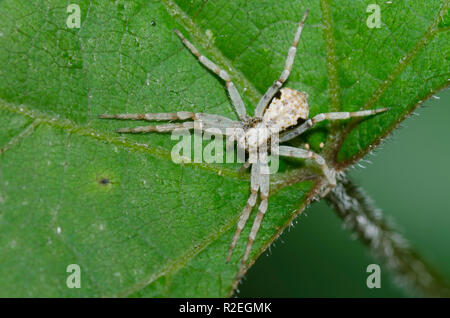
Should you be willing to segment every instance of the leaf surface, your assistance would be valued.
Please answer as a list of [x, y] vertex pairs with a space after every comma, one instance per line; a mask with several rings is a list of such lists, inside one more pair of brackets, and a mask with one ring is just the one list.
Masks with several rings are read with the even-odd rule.
[[[326, 157], [331, 165], [343, 168], [362, 157], [429, 95], [447, 84], [449, 72], [448, 1], [380, 2], [382, 25], [380, 29], [368, 29], [366, 7], [375, 1], [254, 1], [166, 1], [81, 2], [81, 29], [67, 29], [67, 1], [2, 1], [0, 7], [0, 296], [174, 296], [224, 296], [230, 294], [249, 229], [245, 230], [231, 262], [225, 265], [226, 253], [238, 218], [249, 194], [248, 174], [239, 175], [237, 164], [174, 164], [169, 154], [176, 141], [166, 134], [117, 136], [113, 130], [137, 123], [98, 120], [98, 114], [188, 111], [215, 113], [236, 119], [222, 81], [203, 68], [183, 46], [172, 30], [177, 27], [206, 55], [230, 72], [251, 113], [265, 90], [279, 76], [298, 21], [307, 7], [310, 11], [288, 86], [308, 93], [311, 115], [332, 111], [350, 111], [390, 106], [389, 113], [362, 120], [323, 124], [291, 143], [300, 146], [307, 142]], [[316, 166], [285, 159], [278, 174], [272, 178], [269, 209], [253, 249], [252, 262], [316, 195], [321, 178]], [[79, 264], [82, 272], [82, 289], [69, 289], [66, 285], [68, 264]]]

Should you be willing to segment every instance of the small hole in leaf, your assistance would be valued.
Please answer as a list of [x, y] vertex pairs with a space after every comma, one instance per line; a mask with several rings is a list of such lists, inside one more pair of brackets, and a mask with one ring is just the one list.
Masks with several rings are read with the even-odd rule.
[[107, 185], [111, 183], [111, 181], [107, 178], [100, 178], [98, 181], [100, 185]]

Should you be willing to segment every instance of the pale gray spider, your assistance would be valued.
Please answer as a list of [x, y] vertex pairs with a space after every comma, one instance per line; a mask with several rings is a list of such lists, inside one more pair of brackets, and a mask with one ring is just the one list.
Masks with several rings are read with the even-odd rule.
[[[258, 103], [253, 117], [248, 116], [242, 99], [230, 78], [229, 74], [199, 52], [178, 30], [174, 30], [183, 43], [198, 59], [204, 66], [215, 73], [224, 80], [232, 103], [241, 121], [235, 121], [219, 115], [202, 113], [194, 113], [187, 111], [180, 111], [172, 113], [160, 113], [101, 115], [100, 118], [158, 121], [167, 120], [194, 120], [181, 123], [170, 123], [161, 125], [119, 129], [118, 132], [125, 133], [168, 132], [178, 129], [194, 129], [205, 130], [209, 128], [218, 128], [227, 139], [227, 144], [236, 142], [238, 147], [245, 149], [249, 155], [249, 159], [243, 167], [251, 167], [250, 188], [251, 194], [242, 212], [233, 238], [229, 248], [227, 263], [230, 259], [234, 248], [256, 202], [258, 190], [260, 194], [260, 204], [249, 237], [238, 274], [238, 279], [242, 277], [244, 268], [268, 205], [269, 185], [269, 172], [267, 146], [268, 142], [273, 138], [278, 138], [278, 134], [287, 128], [296, 125], [299, 118], [304, 122], [295, 128], [288, 131], [279, 137], [279, 142], [283, 142], [293, 139], [323, 120], [335, 120], [367, 116], [386, 111], [388, 108], [350, 112], [335, 112], [319, 114], [310, 119], [306, 93], [288, 88], [279, 89], [288, 78], [292, 68], [299, 40], [308, 12], [306, 11], [298, 27], [286, 59], [285, 67], [280, 76], [265, 93]], [[270, 151], [277, 155], [314, 160], [321, 168], [329, 186], [321, 195], [325, 195], [336, 183], [334, 171], [329, 169], [324, 159], [319, 155], [311, 151], [289, 146], [278, 146]]]

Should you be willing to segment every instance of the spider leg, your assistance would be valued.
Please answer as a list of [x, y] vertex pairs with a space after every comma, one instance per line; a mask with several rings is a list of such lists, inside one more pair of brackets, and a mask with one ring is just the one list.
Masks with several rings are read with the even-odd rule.
[[265, 163], [257, 163], [260, 167], [259, 172], [260, 200], [261, 199], [255, 219], [252, 227], [250, 233], [243, 257], [242, 257], [239, 271], [237, 277], [239, 279], [243, 276], [244, 272], [245, 264], [250, 254], [254, 241], [259, 230], [264, 216], [267, 210], [268, 205], [269, 185], [270, 181], [269, 168], [267, 162]]
[[121, 133], [138, 133], [159, 132], [161, 133], [166, 132], [170, 132], [177, 129], [193, 129], [198, 130], [205, 131], [205, 133], [218, 133], [221, 135], [226, 135], [232, 133], [228, 131], [229, 126], [223, 125], [218, 125], [215, 123], [211, 123], [199, 121], [190, 121], [182, 123], [171, 123], [153, 126], [141, 126], [130, 128], [121, 128], [116, 130], [116, 132]]
[[[132, 128], [127, 128], [119, 129], [118, 132], [127, 133], [163, 132], [166, 132], [181, 128], [205, 130], [209, 128], [215, 128], [220, 130], [223, 135], [227, 134], [226, 129], [229, 128], [234, 127], [240, 123], [216, 114], [198, 113], [194, 113], [186, 111], [178, 111], [180, 112], [166, 113], [157, 113], [135, 114], [104, 114], [99, 116], [99, 118], [106, 119], [135, 120], [160, 121], [165, 120], [180, 120], [193, 119], [195, 122], [190, 122], [152, 126], [143, 126]], [[227, 132], [232, 134], [232, 131]]]
[[180, 112], [164, 113], [156, 113], [134, 114], [126, 114], [128, 113], [120, 114], [103, 114], [98, 117], [104, 119], [109, 119], [132, 120], [142, 120], [153, 121], [174, 120], [178, 120], [193, 119], [196, 114], [186, 111], [178, 111]]
[[225, 124], [231, 127], [233, 125], [239, 123], [236, 121], [234, 121], [226, 117], [214, 114], [202, 113], [195, 113], [187, 111], [178, 111], [180, 112], [164, 113], [156, 113], [134, 114], [122, 113], [124, 114], [103, 114], [98, 117], [104, 119], [136, 120], [156, 121], [175, 120], [182, 120], [191, 119], [206, 122], [212, 125], [216, 124], [222, 126]]
[[298, 44], [304, 25], [306, 19], [309, 11], [307, 9], [302, 19], [299, 24], [291, 46], [289, 49], [287, 57], [285, 63], [285, 67], [279, 79], [275, 81], [273, 85], [267, 90], [261, 99], [258, 103], [255, 112], [255, 117], [261, 117], [263, 114], [265, 109], [270, 101], [278, 91], [289, 76], [292, 69], [293, 64], [297, 49]]
[[372, 115], [383, 112], [389, 110], [389, 108], [382, 108], [380, 109], [371, 110], [367, 110], [352, 112], [338, 112], [322, 113], [315, 116], [311, 119], [309, 119], [304, 123], [298, 127], [294, 129], [283, 134], [280, 138], [280, 142], [284, 142], [292, 139], [296, 137], [315, 125], [315, 124], [324, 120], [337, 120], [346, 119], [354, 117], [362, 117]]
[[195, 122], [183, 122], [185, 123], [181, 123], [171, 124], [172, 123], [153, 126], [140, 126], [132, 128], [121, 128], [116, 130], [116, 132], [121, 133], [138, 133], [159, 132], [169, 132], [178, 129], [193, 129], [198, 127], [195, 127]]
[[[278, 154], [282, 156], [293, 157], [298, 158], [309, 159], [313, 159], [321, 168], [324, 174], [328, 181], [330, 189], [336, 185], [336, 181], [334, 173], [329, 169], [324, 159], [319, 155], [311, 151], [299, 148], [287, 146], [279, 146], [278, 150]], [[321, 195], [324, 196], [324, 194]]]
[[243, 210], [237, 226], [236, 230], [229, 248], [229, 250], [226, 262], [229, 262], [230, 258], [242, 231], [247, 221], [252, 210], [256, 203], [257, 195], [260, 185], [260, 176], [259, 172], [260, 168], [259, 164], [253, 164], [251, 171], [251, 193], [246, 205]]
[[206, 57], [202, 55], [194, 45], [187, 40], [179, 30], [175, 29], [174, 30], [177, 35], [181, 40], [186, 47], [190, 50], [205, 67], [212, 71], [216, 74], [226, 82], [226, 86], [230, 96], [233, 105], [240, 119], [246, 119], [246, 111], [245, 106], [241, 97], [233, 83], [228, 73], [224, 70], [219, 68], [216, 64]]
[[239, 122], [238, 121], [234, 121], [228, 118], [218, 115], [214, 114], [200, 113], [195, 113], [194, 116], [194, 120], [203, 122], [204, 123], [210, 126], [211, 126], [223, 129], [224, 128], [232, 128], [239, 124]]

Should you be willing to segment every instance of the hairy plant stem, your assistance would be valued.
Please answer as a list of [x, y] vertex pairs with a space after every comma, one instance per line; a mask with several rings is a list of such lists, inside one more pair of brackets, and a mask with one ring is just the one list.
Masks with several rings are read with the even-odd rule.
[[344, 226], [354, 233], [360, 241], [367, 245], [373, 254], [382, 261], [387, 268], [392, 272], [395, 281], [409, 293], [427, 297], [450, 297], [450, 287], [440, 275], [418, 255], [408, 242], [394, 227], [390, 221], [383, 217], [381, 210], [376, 208], [372, 200], [361, 188], [357, 186], [344, 175], [340, 175], [337, 185], [326, 198], [327, 202], [344, 222]]

